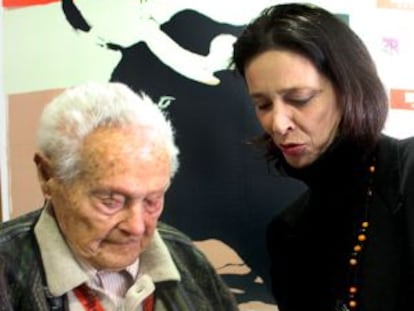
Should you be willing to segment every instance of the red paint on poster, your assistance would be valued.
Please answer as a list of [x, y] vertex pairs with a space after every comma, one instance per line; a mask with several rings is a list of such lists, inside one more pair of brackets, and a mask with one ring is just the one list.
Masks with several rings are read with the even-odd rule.
[[414, 90], [392, 89], [391, 90], [390, 96], [391, 108], [393, 109], [397, 109], [414, 110]]
[[31, 6], [36, 5], [40, 5], [49, 4], [55, 2], [60, 2], [60, 0], [2, 0], [2, 3], [3, 7], [8, 8], [14, 8]]

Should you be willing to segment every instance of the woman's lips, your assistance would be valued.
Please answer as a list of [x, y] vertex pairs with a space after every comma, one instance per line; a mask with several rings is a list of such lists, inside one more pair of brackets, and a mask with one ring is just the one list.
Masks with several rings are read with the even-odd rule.
[[284, 155], [289, 156], [298, 156], [303, 154], [305, 150], [305, 145], [303, 144], [283, 144], [279, 146]]

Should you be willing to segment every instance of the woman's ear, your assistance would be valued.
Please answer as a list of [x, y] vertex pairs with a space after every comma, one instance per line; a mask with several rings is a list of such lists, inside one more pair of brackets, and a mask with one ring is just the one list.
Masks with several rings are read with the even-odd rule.
[[35, 163], [37, 170], [38, 179], [40, 184], [41, 190], [45, 198], [45, 199], [49, 199], [51, 194], [50, 193], [50, 189], [48, 185], [49, 180], [53, 177], [53, 171], [51, 161], [44, 155], [40, 153], [36, 152], [33, 159]]

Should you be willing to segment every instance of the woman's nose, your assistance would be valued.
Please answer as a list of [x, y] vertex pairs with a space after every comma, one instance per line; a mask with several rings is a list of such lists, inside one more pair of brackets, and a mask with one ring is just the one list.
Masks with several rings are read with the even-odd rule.
[[282, 105], [278, 105], [274, 104], [273, 106], [272, 117], [272, 129], [273, 133], [283, 136], [291, 129], [292, 129], [294, 124], [293, 123], [291, 115], [288, 108], [287, 108]]

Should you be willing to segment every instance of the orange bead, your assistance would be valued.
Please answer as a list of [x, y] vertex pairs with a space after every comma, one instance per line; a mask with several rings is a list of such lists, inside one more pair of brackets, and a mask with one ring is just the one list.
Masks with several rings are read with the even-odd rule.
[[360, 252], [362, 250], [362, 246], [358, 244], [354, 246], [354, 251], [356, 252]]
[[348, 304], [350, 308], [356, 308], [357, 304], [358, 303], [354, 300], [350, 300]]
[[357, 287], [355, 286], [351, 286], [349, 289], [349, 293], [353, 294], [357, 293]]
[[366, 240], [367, 238], [365, 234], [359, 234], [358, 236], [358, 240], [362, 242]]

